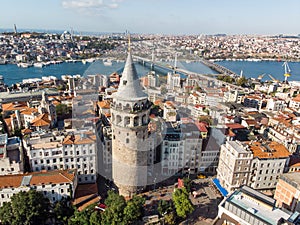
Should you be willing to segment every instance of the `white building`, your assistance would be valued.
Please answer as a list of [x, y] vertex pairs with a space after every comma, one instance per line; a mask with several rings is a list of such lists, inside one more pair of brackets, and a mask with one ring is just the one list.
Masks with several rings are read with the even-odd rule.
[[250, 170], [251, 166], [251, 162], [253, 158], [253, 154], [248, 147], [244, 146], [243, 144], [238, 141], [228, 141], [221, 146], [220, 156], [219, 160], [219, 164], [217, 170], [217, 177], [219, 180], [221, 185], [229, 192], [234, 190], [238, 188], [242, 185], [246, 185], [250, 176], [251, 171]]
[[[265, 195], [246, 186], [244, 186], [237, 190], [224, 199], [218, 206], [218, 219], [217, 224], [230, 224], [253, 225], [263, 225], [296, 224], [292, 216], [292, 214], [275, 207], [275, 200]], [[289, 221], [289, 223], [286, 222]]]
[[269, 98], [271, 99], [267, 99], [267, 102], [266, 109], [270, 111], [282, 111], [287, 107], [287, 103], [286, 105], [285, 100], [274, 98]]
[[223, 101], [226, 102], [230, 102], [241, 103], [244, 95], [245, 94], [237, 90], [229, 90], [224, 92]]
[[35, 171], [63, 169], [77, 169], [78, 175], [78, 183], [92, 183], [96, 182], [97, 165], [96, 160], [96, 136], [90, 132], [83, 132], [80, 134], [73, 134], [66, 137], [62, 136], [55, 136], [47, 133], [44, 137], [37, 135], [36, 137], [32, 136], [24, 141], [24, 146], [27, 152], [32, 170]]
[[297, 109], [300, 109], [300, 95], [297, 95], [297, 96], [291, 99], [289, 103], [289, 107], [299, 110]]
[[255, 189], [270, 189], [275, 188], [281, 174], [283, 174], [285, 167], [288, 166], [290, 152], [283, 145], [276, 142], [262, 143], [258, 142], [254, 142], [249, 145], [250, 149], [253, 153], [253, 159], [251, 165], [251, 173], [248, 185]]
[[198, 172], [200, 167], [200, 160], [202, 144], [202, 140], [200, 134], [200, 132], [196, 125], [192, 123], [188, 123], [180, 124], [180, 126], [171, 123], [167, 123], [167, 126], [163, 134], [164, 139], [162, 143], [161, 150], [161, 164], [162, 168], [161, 171], [163, 176], [170, 176], [175, 174], [179, 172], [185, 173], [189, 173], [193, 174]]
[[9, 202], [11, 197], [15, 194], [24, 191], [34, 190], [42, 192], [52, 203], [60, 200], [64, 197], [69, 197], [73, 198], [77, 185], [77, 177], [76, 170], [57, 170], [49, 172], [38, 172], [16, 175], [12, 175], [0, 176], [0, 206], [3, 206], [3, 202]]
[[177, 117], [177, 110], [173, 103], [174, 102], [168, 101], [167, 100], [164, 104], [163, 113], [163, 117], [166, 121], [167, 122], [175, 122]]
[[14, 137], [8, 138], [7, 134], [1, 134], [0, 137], [0, 175], [16, 174], [23, 173], [24, 168], [24, 164], [22, 148], [20, 139], [18, 137]]
[[148, 86], [151, 87], [157, 87], [159, 86], [159, 82], [158, 75], [153, 71], [152, 71], [148, 74], [147, 79], [148, 77]]
[[176, 74], [172, 73], [169, 72], [167, 75], [167, 89], [172, 90], [177, 89], [175, 88], [180, 88], [181, 86], [180, 82], [181, 80], [180, 75], [175, 73]]

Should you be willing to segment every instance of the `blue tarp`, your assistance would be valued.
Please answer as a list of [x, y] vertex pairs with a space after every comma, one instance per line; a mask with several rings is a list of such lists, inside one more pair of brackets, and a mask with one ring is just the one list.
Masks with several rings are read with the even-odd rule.
[[225, 198], [228, 194], [228, 191], [224, 188], [222, 187], [218, 179], [216, 178], [215, 178], [212, 180], [215, 185], [217, 188], [221, 193]]

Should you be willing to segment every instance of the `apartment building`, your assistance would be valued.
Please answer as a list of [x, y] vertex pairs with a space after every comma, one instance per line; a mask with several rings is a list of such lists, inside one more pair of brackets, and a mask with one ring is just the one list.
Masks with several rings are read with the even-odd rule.
[[278, 181], [280, 175], [283, 174], [285, 167], [287, 167], [289, 162], [289, 157], [290, 153], [283, 145], [276, 142], [267, 142], [263, 143], [259, 142], [254, 142], [249, 145], [250, 149], [253, 153], [253, 158], [251, 166], [251, 175], [249, 180], [248, 185], [255, 189], [274, 189]]
[[64, 197], [69, 197], [73, 198], [77, 185], [77, 175], [76, 170], [57, 170], [45, 172], [46, 171], [15, 175], [10, 175], [0, 176], [0, 206], [3, 206], [3, 202], [9, 202], [11, 197], [15, 194], [24, 191], [28, 191], [32, 189], [43, 193], [45, 197], [49, 198], [50, 202], [55, 202], [60, 200]]
[[10, 137], [9, 139], [7, 134], [1, 134], [0, 137], [0, 175], [16, 174], [23, 173], [24, 169], [24, 160], [21, 142], [19, 138], [17, 137]]
[[238, 141], [227, 141], [225, 144], [221, 145], [221, 147], [218, 167], [217, 170], [217, 178], [222, 186], [229, 192], [233, 191], [243, 185], [246, 185], [250, 176], [251, 172], [251, 164], [253, 157], [253, 153], [249, 148]]
[[299, 212], [300, 214], [300, 173], [298, 172], [294, 172], [290, 173], [281, 174], [276, 187], [274, 198], [276, 201], [276, 206], [293, 212]]
[[37, 134], [39, 133], [32, 133], [31, 136], [24, 140], [24, 147], [27, 152], [32, 171], [41, 171], [45, 170], [49, 171], [59, 169], [77, 169], [79, 183], [92, 183], [96, 182], [97, 165], [96, 158], [96, 135], [90, 132], [82, 131], [81, 133], [71, 134], [64, 136], [54, 135], [51, 133]]
[[198, 127], [193, 123], [184, 123], [179, 125], [172, 123], [167, 123], [167, 127], [163, 134], [163, 140], [161, 148], [161, 160], [162, 170], [161, 168], [162, 175], [169, 176], [179, 172], [188, 173], [197, 173], [200, 169], [200, 159], [201, 155], [202, 141]]
[[243, 186], [228, 196], [219, 204], [218, 209], [218, 221], [216, 224], [244, 225], [279, 225], [290, 224], [288, 225], [296, 224], [297, 219], [292, 213], [286, 212], [280, 209], [275, 207], [275, 200], [261, 193], [246, 186]]

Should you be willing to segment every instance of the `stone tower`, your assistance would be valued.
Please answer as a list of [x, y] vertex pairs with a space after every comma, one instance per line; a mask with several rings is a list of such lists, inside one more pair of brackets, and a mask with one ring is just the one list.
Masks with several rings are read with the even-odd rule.
[[112, 127], [112, 176], [114, 182], [118, 188], [120, 195], [129, 196], [136, 193], [147, 185], [147, 160], [149, 148], [148, 141], [148, 133], [149, 113], [151, 104], [148, 100], [147, 94], [143, 92], [132, 58], [131, 53], [129, 48], [128, 56], [127, 58], [118, 90], [113, 97], [113, 102], [111, 105]]

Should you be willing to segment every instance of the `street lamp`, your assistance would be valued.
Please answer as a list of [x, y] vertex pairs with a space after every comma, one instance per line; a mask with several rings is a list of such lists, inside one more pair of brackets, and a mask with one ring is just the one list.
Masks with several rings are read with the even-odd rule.
[[190, 179], [190, 168], [188, 168], [188, 179]]
[[156, 176], [154, 179], [154, 190], [155, 192], [156, 182]]

